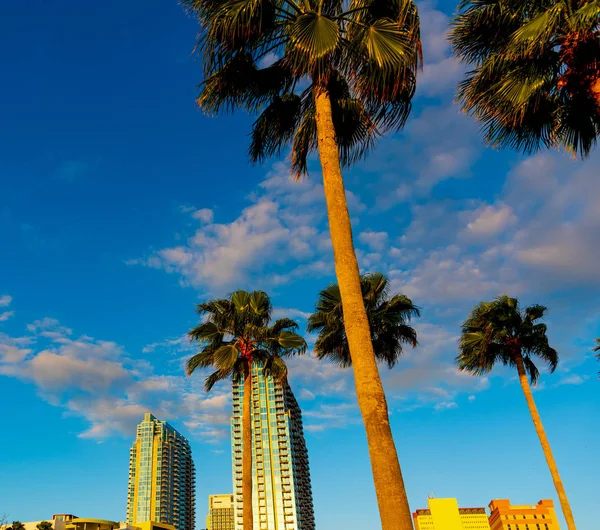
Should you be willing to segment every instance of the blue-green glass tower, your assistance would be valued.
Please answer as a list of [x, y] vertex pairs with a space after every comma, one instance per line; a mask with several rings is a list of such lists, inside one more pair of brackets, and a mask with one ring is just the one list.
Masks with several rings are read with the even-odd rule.
[[136, 439], [131, 448], [127, 511], [127, 523], [133, 525], [137, 522], [155, 521], [174, 525], [177, 530], [195, 530], [195, 471], [189, 441], [166, 422], [158, 420], [147, 412], [142, 422], [138, 425]]
[[[315, 525], [308, 455], [303, 432], [301, 411], [288, 382], [279, 382], [263, 374], [262, 367], [255, 363], [252, 369], [253, 373], [251, 411], [253, 446], [252, 458], [253, 462], [253, 513], [255, 530], [314, 530]], [[233, 385], [233, 413], [231, 421], [233, 483], [236, 530], [243, 530], [242, 519], [243, 504], [241, 480], [242, 476], [242, 422], [243, 383]]]

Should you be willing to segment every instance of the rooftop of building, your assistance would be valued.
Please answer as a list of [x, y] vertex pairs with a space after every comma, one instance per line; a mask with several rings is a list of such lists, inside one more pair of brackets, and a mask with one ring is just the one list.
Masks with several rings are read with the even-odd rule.
[[[480, 514], [487, 515], [485, 508], [476, 507], [478, 508], [459, 508], [458, 510], [460, 515], [476, 514]], [[416, 516], [431, 515], [431, 509], [417, 509], [415, 512]]]

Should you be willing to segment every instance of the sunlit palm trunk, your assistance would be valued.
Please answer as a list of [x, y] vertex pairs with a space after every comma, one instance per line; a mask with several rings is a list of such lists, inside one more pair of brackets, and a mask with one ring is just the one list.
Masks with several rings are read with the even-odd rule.
[[551, 448], [546, 436], [537, 408], [535, 404], [527, 377], [522, 357], [518, 354], [516, 361], [520, 382], [532, 417], [535, 428], [541, 443], [542, 447], [559, 499], [564, 516], [567, 523], [568, 530], [576, 530], [574, 519], [557, 466], [552, 453]]
[[346, 199], [332, 115], [331, 101], [327, 91], [315, 89], [318, 148], [321, 163], [330, 230], [334, 253], [335, 268], [341, 295], [345, 327], [353, 366], [357, 398], [365, 426], [382, 527], [382, 530], [412, 530], [413, 524], [396, 450], [390, 426], [386, 399], [376, 363], [370, 335], [369, 325], [361, 291], [359, 270], [353, 244], [351, 224]]
[[244, 530], [253, 530], [252, 480], [252, 428], [251, 407], [252, 377], [251, 362], [245, 362], [244, 371], [244, 388], [242, 418], [242, 435], [243, 443], [242, 466], [242, 486], [243, 508], [243, 526]]

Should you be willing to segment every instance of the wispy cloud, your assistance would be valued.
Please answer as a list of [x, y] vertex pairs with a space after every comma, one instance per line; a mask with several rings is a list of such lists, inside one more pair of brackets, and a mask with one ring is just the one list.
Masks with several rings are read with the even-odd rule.
[[155, 374], [152, 366], [145, 361], [130, 356], [121, 345], [111, 341], [97, 339], [84, 335], [74, 338], [73, 331], [55, 319], [45, 318], [27, 325], [28, 335], [19, 338], [0, 333], [0, 375], [17, 378], [33, 385], [41, 397], [52, 405], [64, 408], [65, 414], [81, 417], [88, 423], [88, 428], [78, 435], [85, 438], [101, 439], [118, 434], [131, 436], [144, 412], [151, 411], [164, 420], [184, 419], [189, 429], [201, 440], [211, 442], [227, 437], [230, 408], [230, 394], [226, 387], [217, 387], [212, 395], [205, 395], [200, 378], [186, 378], [183, 374], [175, 376]]
[[12, 297], [8, 295], [5, 294], [0, 296], [0, 307], [8, 307], [11, 303], [12, 301]]

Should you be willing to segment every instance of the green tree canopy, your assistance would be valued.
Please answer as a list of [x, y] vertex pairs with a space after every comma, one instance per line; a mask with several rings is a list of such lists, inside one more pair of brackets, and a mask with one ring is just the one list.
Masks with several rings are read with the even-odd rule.
[[583, 157], [587, 156], [596, 144], [600, 128], [600, 2], [595, 0], [461, 0], [450, 38], [457, 56], [473, 68], [459, 86], [459, 97], [465, 110], [481, 121], [487, 139], [493, 146], [514, 148], [527, 152], [533, 152], [541, 147], [562, 148]]
[[304, 353], [307, 346], [305, 340], [295, 332], [298, 328], [297, 323], [289, 319], [279, 319], [270, 326], [272, 306], [268, 295], [261, 291], [248, 292], [239, 290], [235, 292], [227, 299], [216, 299], [197, 305], [197, 312], [205, 321], [190, 331], [188, 336], [202, 347], [200, 352], [190, 358], [187, 363], [187, 372], [190, 376], [196, 369], [206, 369], [213, 370], [205, 380], [205, 387], [208, 392], [218, 381], [226, 379], [243, 380], [245, 363], [261, 362], [265, 371], [280, 379], [286, 377], [287, 371], [284, 359], [290, 355]]
[[36, 525], [36, 528], [39, 530], [53, 530], [53, 526], [51, 522], [47, 521], [42, 521]]
[[[361, 276], [361, 288], [370, 327], [375, 355], [378, 361], [387, 363], [390, 369], [396, 364], [403, 351], [403, 346], [408, 345], [415, 347], [417, 343], [417, 332], [407, 324], [412, 318], [420, 316], [419, 310], [407, 296], [400, 294], [389, 296], [389, 281], [382, 273], [372, 273]], [[345, 330], [340, 292], [338, 284], [332, 284], [320, 292], [315, 311], [308, 319], [308, 332], [319, 332], [315, 345], [315, 354], [320, 359], [327, 359], [343, 368], [351, 367], [352, 363]]]
[[497, 363], [516, 368], [516, 359], [518, 355], [522, 356], [525, 369], [533, 385], [539, 379], [539, 371], [535, 364], [534, 359], [542, 360], [552, 373], [556, 368], [558, 363], [558, 354], [549, 344], [546, 325], [537, 321], [543, 318], [547, 308], [540, 305], [533, 305], [521, 311], [517, 299], [503, 295], [490, 302], [482, 302], [475, 307], [463, 325], [459, 346], [460, 352], [457, 358], [459, 369], [477, 375], [488, 374]]

